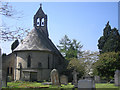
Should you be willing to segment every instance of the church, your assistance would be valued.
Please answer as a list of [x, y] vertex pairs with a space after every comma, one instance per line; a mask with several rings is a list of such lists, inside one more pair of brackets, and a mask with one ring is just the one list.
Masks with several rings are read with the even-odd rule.
[[9, 80], [15, 81], [17, 80], [30, 81], [37, 81], [50, 80], [50, 73], [52, 69], [57, 69], [60, 75], [64, 69], [65, 65], [64, 64], [65, 60], [61, 53], [59, 51], [53, 43], [49, 37], [49, 35], [47, 27], [47, 16], [42, 9], [42, 5], [40, 5], [40, 7], [34, 16], [33, 20], [34, 24], [34, 27], [23, 40], [13, 51], [13, 52], [8, 55], [3, 55], [2, 60], [3, 58], [2, 65], [3, 63], [2, 70], [2, 74], [4, 81], [6, 78], [9, 82]]

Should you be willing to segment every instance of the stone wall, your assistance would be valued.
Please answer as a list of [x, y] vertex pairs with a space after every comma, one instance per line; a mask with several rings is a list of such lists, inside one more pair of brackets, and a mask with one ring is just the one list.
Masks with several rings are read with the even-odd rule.
[[[10, 80], [14, 80], [14, 65], [15, 65], [15, 62], [14, 61], [15, 61], [15, 54], [12, 53], [8, 55], [6, 55], [2, 57], [2, 79], [3, 79], [3, 83], [2, 84], [3, 84], [3, 87], [6, 87], [7, 86], [7, 80], [9, 80], [8, 78], [8, 76], [10, 77]], [[8, 70], [9, 70], [9, 71]], [[9, 72], [9, 73], [8, 72]]]
[[[61, 59], [57, 56], [49, 52], [45, 52], [44, 50], [44, 52], [36, 51], [26, 51], [22, 52], [23, 51], [19, 52], [15, 52], [17, 53], [16, 64], [16, 75], [15, 73], [16, 80], [20, 80], [20, 74], [21, 72], [22, 73], [22, 77], [21, 77], [23, 81], [25, 79], [26, 75], [30, 75], [30, 71], [32, 74], [32, 72], [36, 72], [37, 74], [37, 79], [38, 81], [45, 80], [49, 80], [50, 78], [50, 71], [54, 68], [56, 68], [59, 63], [58, 64], [58, 60], [59, 60]], [[31, 66], [29, 67], [27, 67], [28, 58], [30, 55], [31, 61]], [[20, 62], [22, 66], [22, 70], [20, 73], [20, 65], [19, 67]], [[38, 64], [41, 63], [41, 66]], [[30, 76], [29, 77], [30, 79]]]
[[38, 68], [38, 63], [41, 63], [43, 69], [44, 68], [48, 68], [48, 55], [49, 57], [49, 68], [52, 68], [52, 63], [53, 57], [51, 53], [44, 52], [46, 53], [42, 52], [28, 51], [24, 52], [18, 52], [17, 55], [17, 66], [15, 67], [19, 68], [19, 63], [22, 63], [22, 68], [27, 68], [27, 63], [28, 57], [30, 54], [31, 60], [31, 67], [29, 68]]

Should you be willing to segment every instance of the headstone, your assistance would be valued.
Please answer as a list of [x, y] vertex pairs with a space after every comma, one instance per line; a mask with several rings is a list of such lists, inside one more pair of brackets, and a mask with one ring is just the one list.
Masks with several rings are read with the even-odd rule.
[[115, 73], [114, 78], [115, 82], [114, 80], [115, 83], [115, 86], [120, 86], [120, 70], [116, 70]]
[[80, 79], [78, 82], [78, 90], [85, 90], [83, 89], [88, 90], [95, 90], [95, 84], [94, 79], [89, 77], [85, 77], [85, 79]]
[[[6, 63], [3, 59], [3, 56], [2, 58], [2, 87], [7, 87], [7, 68], [8, 70]], [[6, 55], [5, 56], [6, 58]]]
[[100, 76], [94, 76], [95, 83], [100, 83]]
[[92, 80], [82, 79], [84, 80], [79, 80], [78, 83], [78, 90], [85, 90], [83, 89], [88, 90], [86, 89], [91, 90], [95, 89], [95, 84], [93, 80]]
[[73, 83], [74, 87], [77, 87], [77, 76], [79, 73], [78, 74], [74, 68], [74, 71], [72, 72], [73, 76]]
[[1, 52], [1, 48], [0, 50], [0, 90], [2, 89], [2, 59]]
[[68, 83], [68, 77], [66, 75], [62, 75], [60, 78], [60, 83], [63, 84], [67, 85]]
[[52, 85], [60, 85], [59, 80], [58, 71], [55, 69], [54, 68], [51, 72], [51, 79]]

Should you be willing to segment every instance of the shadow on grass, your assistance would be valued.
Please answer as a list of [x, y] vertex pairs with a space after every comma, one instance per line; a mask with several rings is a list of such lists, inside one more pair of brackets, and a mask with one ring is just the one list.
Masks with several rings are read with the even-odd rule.
[[4, 88], [1, 90], [120, 90], [120, 88], [101, 88], [93, 89], [83, 88], [85, 89], [81, 88], [82, 89], [74, 88], [64, 88], [66, 89], [60, 88]]

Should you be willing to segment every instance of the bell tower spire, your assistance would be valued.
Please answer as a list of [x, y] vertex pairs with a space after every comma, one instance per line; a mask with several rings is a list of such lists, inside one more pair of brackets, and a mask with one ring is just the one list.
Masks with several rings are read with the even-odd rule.
[[48, 38], [49, 34], [48, 36], [47, 23], [47, 15], [43, 12], [42, 8], [42, 4], [40, 2], [40, 7], [37, 12], [34, 16], [34, 26], [36, 30], [41, 30]]
[[42, 3], [40, 3], [40, 8], [42, 8]]

